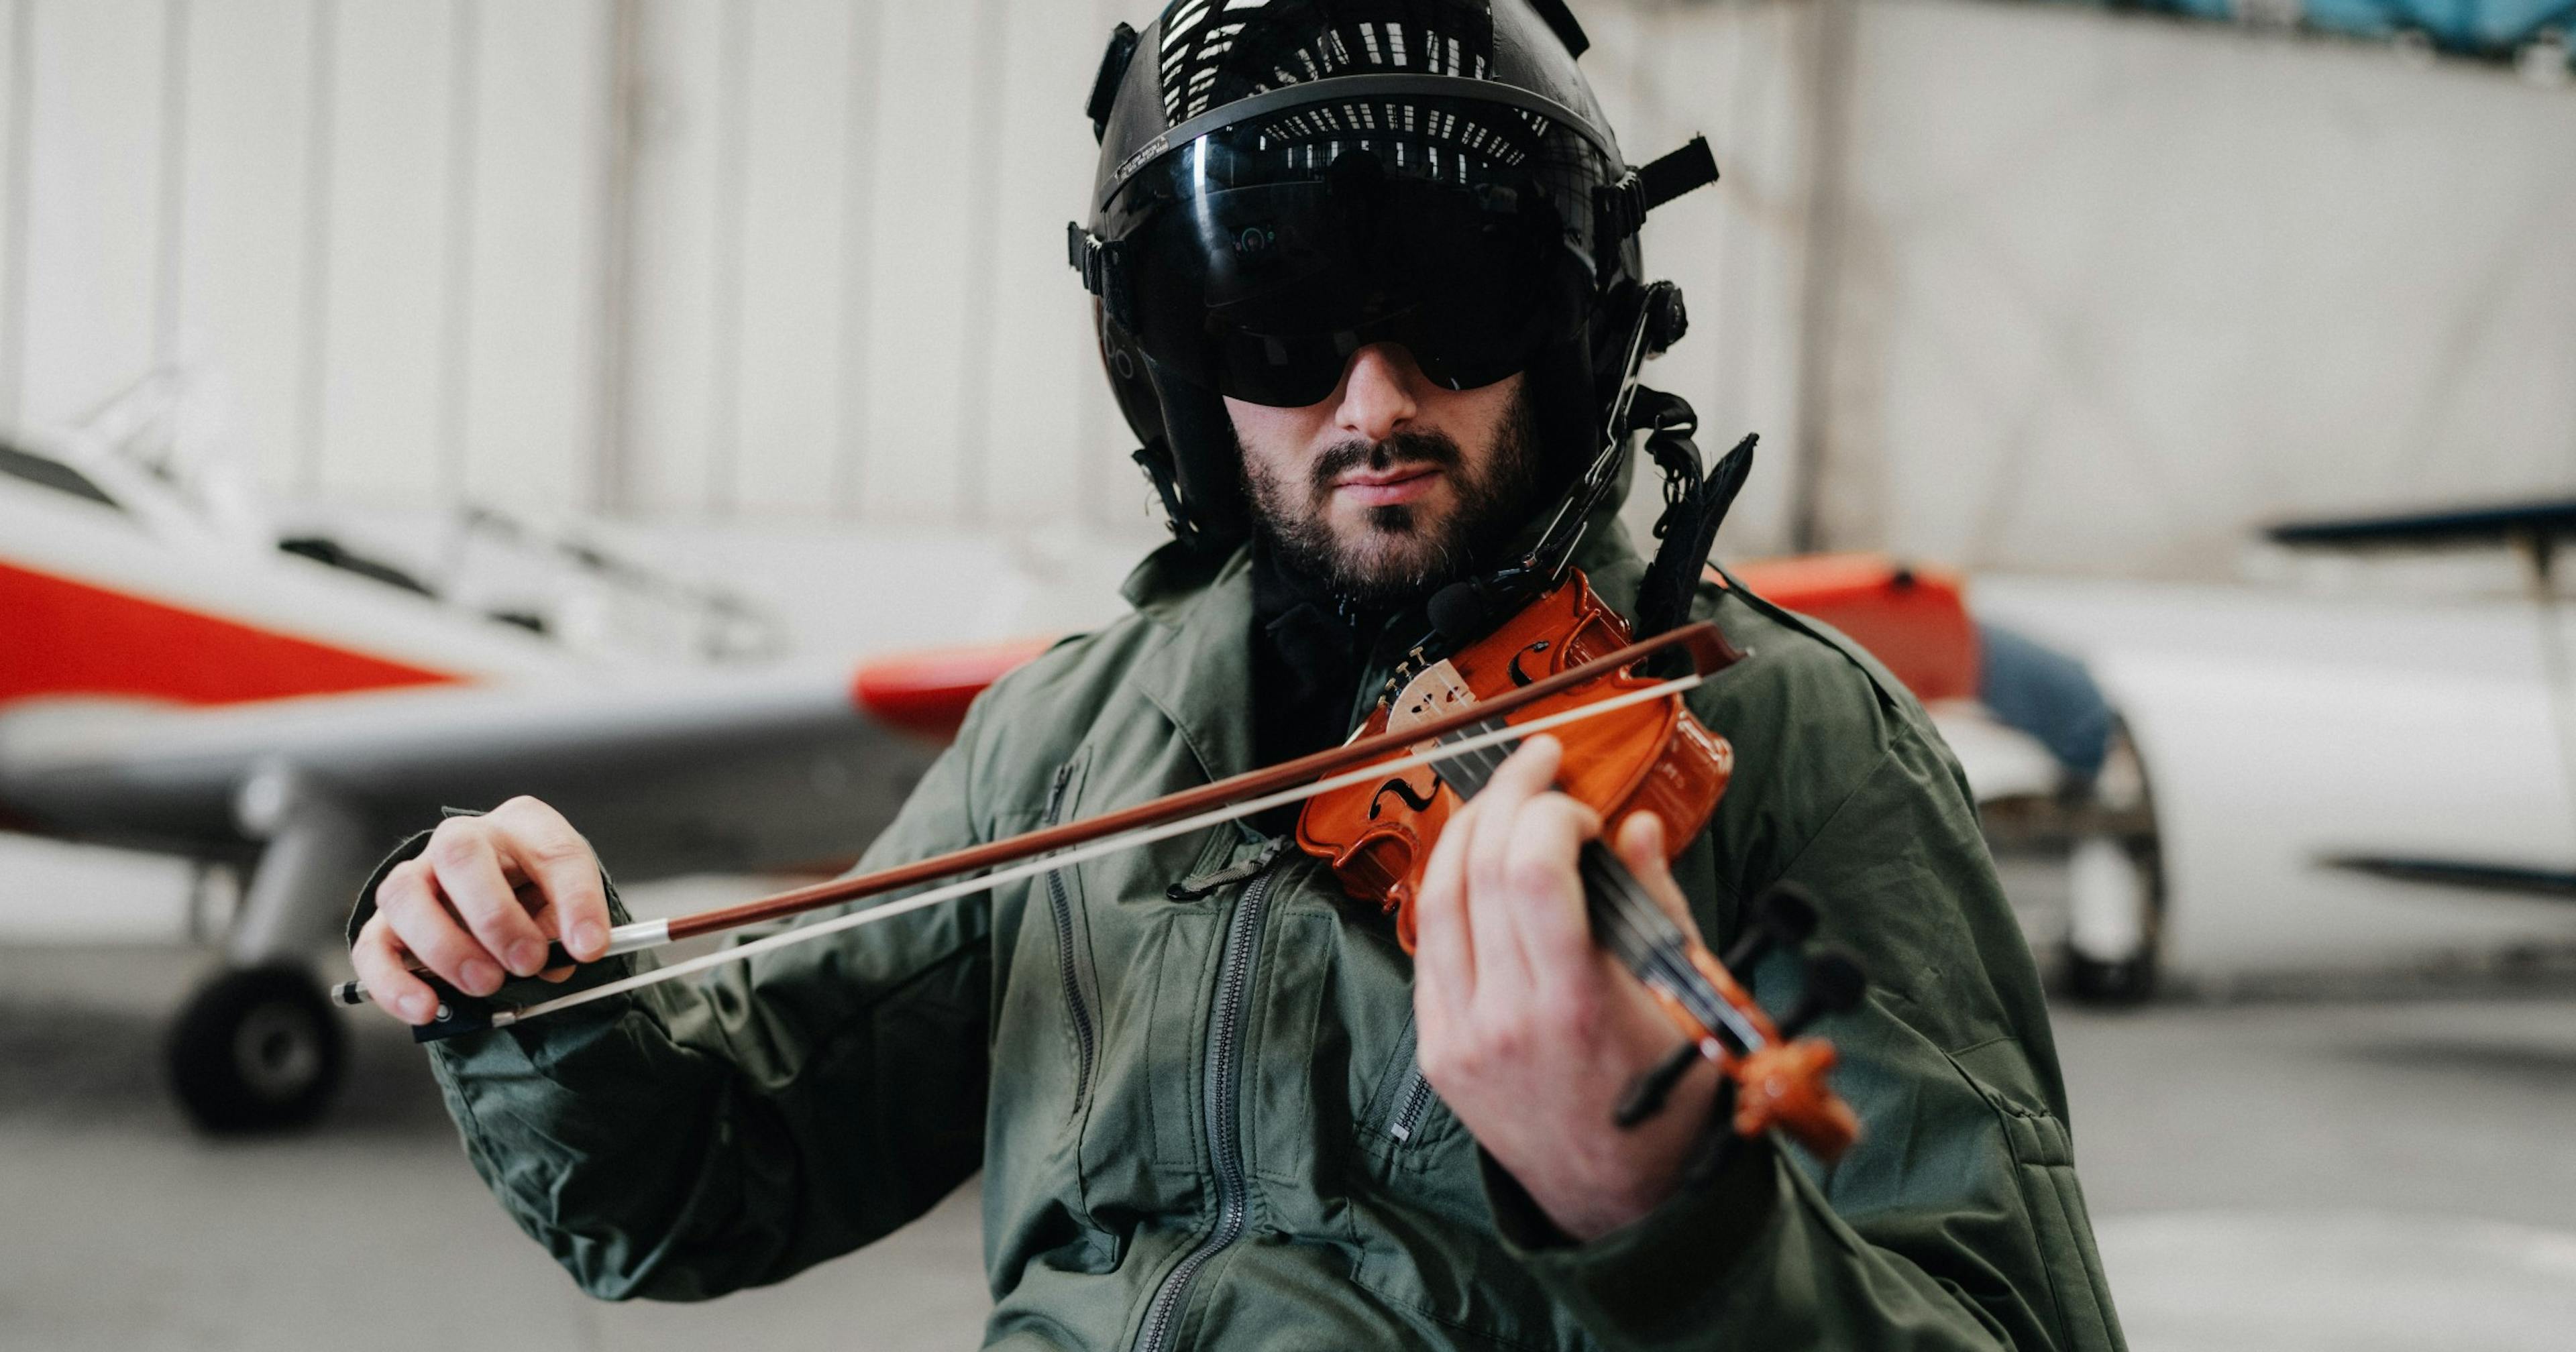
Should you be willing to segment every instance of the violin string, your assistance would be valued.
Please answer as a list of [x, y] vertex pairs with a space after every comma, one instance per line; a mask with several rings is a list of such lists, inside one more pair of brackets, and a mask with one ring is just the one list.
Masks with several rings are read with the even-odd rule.
[[1183, 819], [1106, 838], [945, 885], [908, 897], [730, 946], [703, 955], [518, 1008], [493, 1011], [491, 1024], [499, 1027], [567, 1009], [898, 916], [1014, 881], [1247, 817], [1391, 774], [1475, 753], [1622, 708], [1686, 692], [1706, 679], [1693, 673], [1523, 723], [1494, 727], [1471, 738], [1441, 741], [1428, 749]]

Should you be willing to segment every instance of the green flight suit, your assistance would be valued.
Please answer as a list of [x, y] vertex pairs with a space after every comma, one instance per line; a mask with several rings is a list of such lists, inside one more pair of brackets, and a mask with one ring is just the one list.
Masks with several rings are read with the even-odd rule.
[[[698, 1299], [784, 1278], [896, 1230], [982, 1169], [990, 1347], [2117, 1348], [2122, 1344], [2072, 1163], [2063, 1087], [2032, 959], [1998, 888], [1959, 771], [1917, 704], [1878, 664], [1823, 627], [1712, 585], [1696, 604], [1752, 655], [1691, 695], [1692, 708], [1736, 748], [1734, 785], [1675, 871], [1713, 945], [1734, 935], [1742, 903], [1786, 877], [1823, 899], [1822, 937], [1854, 951], [1874, 982], [1865, 1006], [1826, 1025], [1866, 1139], [1833, 1167], [1771, 1141], [1751, 1142], [1640, 1222], [1586, 1246], [1554, 1243], [1421, 1078], [1414, 1062], [1409, 962], [1376, 909], [1351, 903], [1320, 863], [1232, 826], [1113, 856], [955, 903], [519, 1026], [435, 1044], [431, 1059], [473, 1163], [517, 1222], [596, 1296]], [[1135, 615], [1057, 647], [992, 688], [861, 867], [883, 866], [1119, 807], [1252, 766], [1248, 556], [1212, 567], [1166, 548], [1129, 579]], [[1603, 521], [1579, 559], [1606, 601], [1626, 609], [1642, 571], [1622, 532]], [[1797, 979], [1793, 963], [1771, 961], [1756, 986], [1774, 1006]]]

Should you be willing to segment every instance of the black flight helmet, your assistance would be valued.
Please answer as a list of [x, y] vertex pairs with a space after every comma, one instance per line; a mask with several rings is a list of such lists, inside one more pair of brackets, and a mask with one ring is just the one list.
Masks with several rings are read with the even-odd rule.
[[1431, 381], [1468, 390], [1525, 372], [1547, 462], [1562, 485], [1596, 453], [1642, 295], [1635, 230], [1648, 205], [1575, 61], [1587, 42], [1560, 0], [1178, 0], [1141, 33], [1119, 25], [1089, 105], [1101, 149], [1088, 226], [1071, 227], [1071, 258], [1095, 297], [1101, 350], [1119, 403], [1181, 540], [1206, 550], [1230, 549], [1248, 530], [1236, 442], [1220, 396], [1274, 406], [1307, 406], [1331, 395], [1351, 354], [1373, 343], [1401, 343]]

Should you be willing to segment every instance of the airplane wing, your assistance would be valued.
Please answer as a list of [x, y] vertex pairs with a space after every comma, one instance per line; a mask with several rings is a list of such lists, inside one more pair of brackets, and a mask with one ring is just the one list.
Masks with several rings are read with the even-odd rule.
[[[483, 807], [526, 793], [564, 809], [621, 877], [643, 879], [700, 871], [755, 872], [851, 859], [902, 802], [975, 687], [1028, 653], [1019, 645], [953, 657], [947, 670], [918, 659], [860, 669], [807, 664], [744, 674], [695, 675], [605, 688], [444, 687], [298, 699], [201, 711], [64, 700], [0, 717], [0, 814], [22, 831], [206, 857], [248, 857], [281, 832], [295, 801], [317, 801], [383, 846], [438, 818], [442, 806]], [[992, 668], [958, 674], [957, 660]]]
[[2364, 517], [2279, 523], [2263, 531], [2271, 542], [2292, 547], [2359, 549], [2419, 549], [2516, 544], [2576, 536], [2576, 500], [2543, 500], [2527, 502]]
[[[2554, 687], [2550, 710], [2566, 767], [2576, 774], [2576, 727], [2569, 724], [2576, 705], [2576, 662], [2566, 652], [2557, 613], [2561, 603], [2552, 584], [2553, 552], [2562, 540], [2576, 539], [2576, 499], [2541, 500], [2359, 518], [2282, 523], [2265, 530], [2266, 539], [2286, 547], [2375, 552], [2509, 546], [2523, 552], [2541, 619], [2540, 648], [2547, 657], [2544, 679]], [[2576, 898], [2576, 871], [2494, 859], [2356, 852], [2326, 855], [2318, 861], [2327, 867], [2389, 880], [2547, 900]]]
[[2576, 871], [2444, 858], [2353, 854], [2329, 856], [2319, 861], [2327, 866], [2386, 879], [2557, 900], [2576, 900]]

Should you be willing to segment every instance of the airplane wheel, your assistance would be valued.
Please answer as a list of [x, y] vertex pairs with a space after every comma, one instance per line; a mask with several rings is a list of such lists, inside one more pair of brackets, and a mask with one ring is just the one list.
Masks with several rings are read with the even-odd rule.
[[270, 1130], [309, 1123], [326, 1106], [337, 1087], [344, 1067], [343, 1032], [316, 979], [300, 968], [282, 965], [224, 971], [202, 985], [179, 1015], [167, 1045], [168, 1071], [179, 1101], [200, 1129], [222, 1133]]

